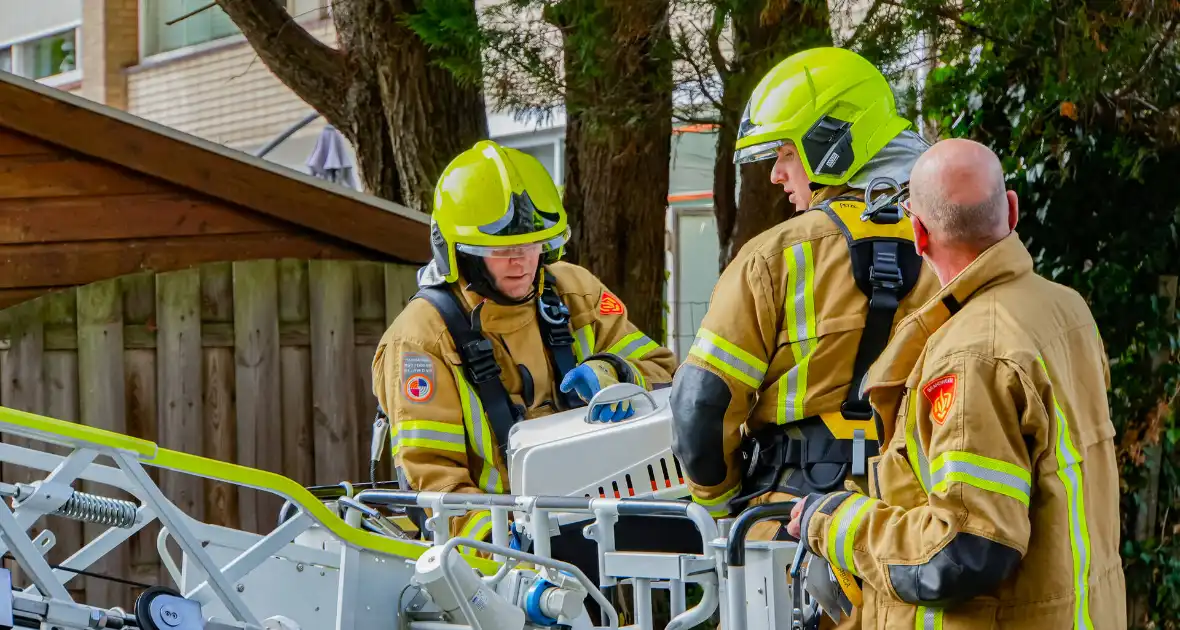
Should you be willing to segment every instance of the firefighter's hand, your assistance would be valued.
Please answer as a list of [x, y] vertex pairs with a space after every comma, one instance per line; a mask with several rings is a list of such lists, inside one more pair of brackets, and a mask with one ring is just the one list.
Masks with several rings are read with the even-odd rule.
[[[613, 367], [603, 361], [591, 359], [583, 363], [567, 373], [560, 386], [561, 392], [575, 391], [582, 400], [588, 403], [601, 389], [619, 382]], [[615, 403], [600, 405], [593, 410], [591, 420], [602, 422], [617, 422], [635, 415], [630, 400]]]
[[[787, 533], [799, 541], [805, 548], [809, 546], [806, 539], [809, 519], [828, 495], [817, 493], [811, 493], [795, 503], [792, 509], [791, 518], [787, 526]], [[809, 549], [812, 554], [816, 552]]]
[[805, 502], [801, 500], [794, 505], [791, 514], [791, 519], [788, 524], [787, 529], [788, 533], [796, 539], [800, 539], [800, 533], [801, 523]]

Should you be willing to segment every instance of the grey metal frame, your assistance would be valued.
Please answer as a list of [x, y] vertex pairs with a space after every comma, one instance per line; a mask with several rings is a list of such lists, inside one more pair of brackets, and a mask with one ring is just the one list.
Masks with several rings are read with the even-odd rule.
[[[207, 615], [224, 610], [232, 619], [206, 619], [206, 629], [261, 630], [262, 625], [243, 595], [243, 582], [261, 567], [270, 575], [290, 569], [302, 572], [305, 562], [323, 567], [319, 577], [261, 585], [270, 607], [281, 606], [283, 597], [314, 598], [331, 608], [336, 630], [392, 630], [399, 625], [400, 603], [389, 590], [412, 585], [412, 559], [363, 548], [334, 537], [314, 516], [301, 509], [265, 536], [205, 524], [183, 514], [154, 483], [137, 454], [78, 440], [70, 454], [63, 456], [0, 442], [0, 461], [48, 473], [42, 482], [24, 486], [0, 483], [0, 493], [23, 497], [15, 509], [0, 501], [0, 540], [35, 583], [12, 597], [14, 608], [67, 630], [94, 628], [103, 615], [121, 614], [73, 602], [65, 586], [77, 574], [49, 566], [43, 554], [55, 541], [50, 531], [30, 537], [28, 529], [37, 519], [62, 507], [75, 480], [86, 480], [122, 489], [141, 501], [128, 527], [111, 526], [63, 563], [64, 568], [84, 570], [157, 518], [163, 527], [157, 545], [178, 588]], [[501, 567], [482, 581], [493, 588], [510, 574], [513, 560], [572, 574], [609, 616], [609, 628], [617, 627], [617, 615], [599, 589], [629, 581], [636, 588], [637, 630], [655, 630], [650, 607], [652, 588], [668, 589], [671, 594], [673, 617], [666, 630], [682, 630], [701, 623], [721, 607], [726, 627], [758, 630], [792, 626], [792, 593], [786, 566], [798, 545], [787, 542], [752, 542], [746, 545], [748, 562], [742, 567], [725, 565], [726, 534], [701, 505], [680, 501], [473, 494], [367, 490], [339, 503], [345, 522], [357, 528], [374, 513], [370, 506], [413, 506], [432, 510], [426, 528], [444, 557], [461, 546], [492, 554]], [[703, 554], [664, 554], [616, 550], [613, 528], [620, 515], [661, 516], [691, 520], [700, 532]], [[600, 577], [597, 589], [578, 568], [551, 558], [552, 519], [569, 514], [588, 515], [584, 535], [597, 543]], [[450, 537], [450, 520], [474, 510], [489, 510], [492, 516], [492, 542]], [[510, 517], [534, 541], [532, 554], [514, 550], [507, 546]], [[407, 627], [456, 629], [464, 626], [425, 619], [419, 611]], [[696, 583], [705, 590], [698, 605], [685, 609], [685, 586]], [[183, 554], [179, 567], [165, 547], [168, 537], [175, 538]], [[469, 603], [457, 597], [470, 628], [480, 628]], [[449, 563], [443, 563], [443, 576], [449, 588], [457, 588]], [[335, 592], [325, 593], [320, 580], [335, 580]], [[109, 457], [116, 466], [95, 463], [98, 455]], [[206, 541], [216, 546], [218, 562], [204, 546]]]

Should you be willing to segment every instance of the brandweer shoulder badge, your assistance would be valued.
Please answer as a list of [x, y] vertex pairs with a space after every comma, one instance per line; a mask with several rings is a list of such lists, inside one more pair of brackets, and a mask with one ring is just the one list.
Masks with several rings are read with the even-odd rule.
[[943, 425], [954, 404], [956, 393], [957, 375], [951, 374], [931, 380], [923, 388], [923, 393], [930, 402], [931, 406], [930, 415], [937, 424]]
[[433, 362], [428, 355], [416, 353], [402, 353], [402, 394], [407, 401], [418, 404], [429, 402], [433, 397], [435, 391], [434, 386], [435, 375]]
[[620, 315], [624, 313], [624, 308], [622, 302], [610, 292], [604, 290], [602, 294], [599, 307], [599, 311], [601, 315]]

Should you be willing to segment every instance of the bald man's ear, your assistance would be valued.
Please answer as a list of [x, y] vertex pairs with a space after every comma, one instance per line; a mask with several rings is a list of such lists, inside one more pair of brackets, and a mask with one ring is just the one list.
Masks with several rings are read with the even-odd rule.
[[916, 253], [920, 256], [924, 255], [928, 247], [929, 239], [929, 234], [924, 225], [917, 216], [910, 214], [910, 220], [915, 238], [914, 240]]
[[1008, 208], [1008, 227], [1010, 232], [1014, 230], [1018, 220], [1018, 198], [1015, 192], [1009, 189], [1006, 193]]

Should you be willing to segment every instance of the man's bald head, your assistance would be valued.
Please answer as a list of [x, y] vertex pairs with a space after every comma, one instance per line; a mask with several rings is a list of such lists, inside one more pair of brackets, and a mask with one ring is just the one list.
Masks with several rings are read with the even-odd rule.
[[936, 143], [917, 160], [910, 177], [911, 212], [918, 217], [930, 232], [930, 239], [943, 247], [971, 249], [978, 253], [1007, 236], [1011, 229], [1009, 221], [1009, 201], [1005, 186], [1004, 175], [999, 159], [990, 149], [976, 142], [963, 139], [948, 139]]

